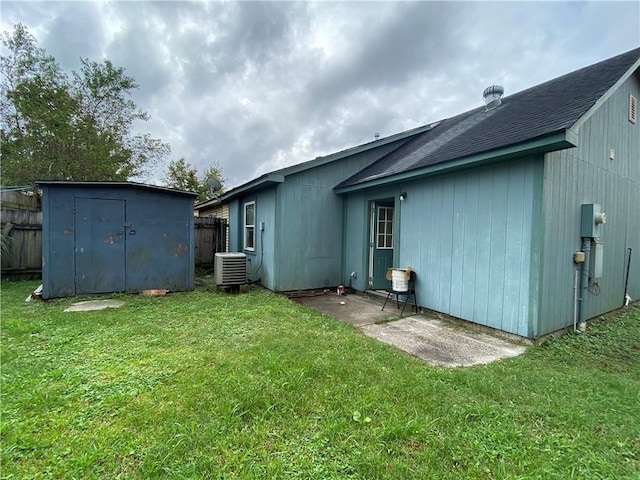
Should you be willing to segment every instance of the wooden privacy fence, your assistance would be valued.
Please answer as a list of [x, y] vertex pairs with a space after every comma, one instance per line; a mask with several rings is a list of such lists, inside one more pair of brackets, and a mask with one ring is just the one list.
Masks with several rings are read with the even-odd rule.
[[202, 268], [213, 268], [214, 264], [215, 253], [226, 251], [228, 222], [224, 219], [215, 217], [211, 218], [203, 217], [194, 217], [194, 248], [195, 266]]
[[42, 261], [42, 211], [38, 211], [37, 196], [30, 197], [18, 192], [3, 192], [0, 206], [1, 212], [1, 232], [2, 240], [1, 269], [3, 278], [37, 278], [41, 277]]

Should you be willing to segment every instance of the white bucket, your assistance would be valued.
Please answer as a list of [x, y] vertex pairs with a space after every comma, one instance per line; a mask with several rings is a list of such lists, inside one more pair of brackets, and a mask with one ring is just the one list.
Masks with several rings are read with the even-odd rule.
[[392, 290], [399, 292], [404, 292], [408, 291], [408, 278], [407, 271], [403, 269], [393, 269], [392, 272]]

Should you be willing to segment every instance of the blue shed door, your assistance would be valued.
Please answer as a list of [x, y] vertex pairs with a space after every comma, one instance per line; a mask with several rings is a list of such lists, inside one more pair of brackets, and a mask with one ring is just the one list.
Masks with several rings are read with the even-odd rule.
[[75, 223], [75, 294], [116, 292], [125, 290], [125, 215], [126, 201], [122, 200], [101, 199], [76, 197], [74, 201]]
[[382, 289], [391, 288], [391, 281], [386, 279], [387, 269], [393, 267], [394, 247], [394, 199], [388, 199], [371, 202], [370, 223], [369, 264], [369, 287], [373, 289]]

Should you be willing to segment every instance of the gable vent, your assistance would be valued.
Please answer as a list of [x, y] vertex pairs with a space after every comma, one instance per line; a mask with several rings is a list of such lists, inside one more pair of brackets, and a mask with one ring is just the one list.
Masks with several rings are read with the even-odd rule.
[[497, 107], [501, 104], [501, 99], [504, 94], [504, 87], [499, 85], [493, 85], [486, 88], [483, 92], [483, 97], [485, 104], [485, 108], [487, 111]]
[[630, 94], [629, 99], [629, 120], [632, 124], [636, 124], [637, 118], [637, 98]]

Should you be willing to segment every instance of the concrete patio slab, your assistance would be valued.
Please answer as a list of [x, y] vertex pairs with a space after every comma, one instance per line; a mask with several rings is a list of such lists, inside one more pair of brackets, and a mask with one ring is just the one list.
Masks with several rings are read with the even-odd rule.
[[456, 325], [451, 325], [445, 321], [418, 315], [410, 318], [404, 318], [390, 323], [366, 325], [361, 328], [364, 333], [383, 342], [397, 347], [436, 366], [453, 367], [469, 366], [490, 363], [500, 359], [517, 356], [525, 352], [525, 347], [484, 333], [465, 329]]
[[399, 311], [396, 310], [394, 302], [393, 308], [386, 308], [385, 311], [381, 311], [382, 304], [357, 294], [342, 295], [338, 295], [334, 292], [327, 292], [326, 294], [310, 296], [297, 297], [292, 299], [298, 302], [339, 320], [350, 323], [357, 327], [360, 327], [378, 322], [385, 321], [399, 316]]
[[395, 305], [390, 302], [383, 312], [380, 300], [354, 294], [340, 297], [331, 291], [322, 295], [295, 297], [298, 302], [342, 321], [349, 322], [365, 334], [409, 353], [435, 366], [458, 367], [489, 363], [504, 358], [520, 355], [525, 351], [524, 340], [518, 343], [470, 328], [466, 328], [458, 322], [453, 322], [424, 315], [414, 315], [408, 304], [403, 318], [398, 319], [399, 313]]
[[124, 301], [107, 299], [103, 300], [88, 301], [78, 302], [74, 303], [65, 309], [64, 312], [81, 312], [102, 310], [108, 308], [118, 308], [124, 305]]

